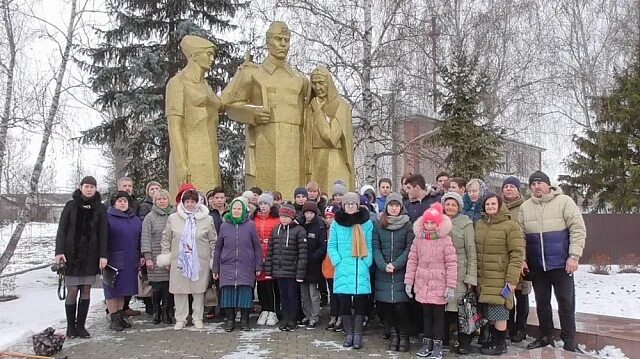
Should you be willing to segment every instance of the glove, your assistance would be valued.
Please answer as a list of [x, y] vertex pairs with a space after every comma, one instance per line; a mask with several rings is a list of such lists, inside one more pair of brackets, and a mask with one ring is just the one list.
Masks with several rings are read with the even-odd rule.
[[413, 287], [414, 286], [406, 284], [408, 285], [405, 285], [405, 291], [407, 295], [410, 299], [414, 297], [413, 296], [412, 291]]
[[455, 296], [455, 290], [456, 289], [447, 287], [445, 290], [444, 295], [445, 299], [448, 301], [452, 300]]

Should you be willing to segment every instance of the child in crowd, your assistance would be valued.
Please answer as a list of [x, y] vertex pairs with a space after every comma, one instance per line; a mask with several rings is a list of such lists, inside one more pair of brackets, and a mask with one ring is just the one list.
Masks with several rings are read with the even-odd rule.
[[322, 262], [325, 257], [327, 245], [326, 242], [327, 234], [324, 220], [320, 217], [317, 203], [312, 200], [308, 200], [303, 206], [304, 223], [303, 226], [306, 230], [307, 234], [307, 269], [304, 282], [300, 284], [302, 303], [302, 307], [304, 314], [303, 324], [308, 329], [314, 329], [318, 327], [320, 316], [320, 305], [321, 297], [319, 288], [319, 284], [324, 284], [324, 279], [322, 275]]

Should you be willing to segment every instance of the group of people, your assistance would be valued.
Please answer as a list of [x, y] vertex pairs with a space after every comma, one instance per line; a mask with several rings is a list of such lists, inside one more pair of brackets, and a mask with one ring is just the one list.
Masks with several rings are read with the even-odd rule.
[[548, 176], [538, 170], [529, 177], [530, 199], [525, 199], [519, 178], [506, 177], [498, 194], [490, 192], [484, 181], [439, 174], [433, 187], [419, 174], [402, 176], [402, 189], [394, 193], [391, 179], [380, 179], [377, 189], [366, 185], [357, 192], [348, 192], [344, 181], [336, 181], [329, 196], [314, 181], [296, 189], [288, 203], [280, 192], [267, 192], [255, 187], [228, 202], [223, 187], [204, 193], [189, 183], [183, 184], [174, 200], [156, 181], [147, 185], [147, 197], [140, 206], [130, 193], [134, 183], [127, 177], [118, 180], [118, 190], [107, 207], [103, 205], [93, 177], [84, 178], [63, 211], [56, 243], [56, 262], [65, 262], [68, 293], [66, 300], [67, 337], [90, 337], [85, 327], [90, 288], [100, 270], [110, 266], [118, 271], [114, 287], [104, 286], [111, 329], [119, 332], [130, 326], [126, 310], [127, 299], [139, 293], [138, 271], [142, 268], [152, 289], [151, 310], [153, 323], [174, 324], [175, 331], [186, 327], [189, 315], [195, 328], [204, 328], [203, 319], [215, 317], [216, 306], [224, 317], [225, 331], [234, 331], [239, 313], [239, 329], [247, 330], [256, 292], [261, 309], [257, 325], [279, 325], [279, 330], [316, 329], [320, 323], [320, 306], [328, 302], [331, 314], [325, 329], [344, 332], [344, 347], [362, 348], [365, 323], [377, 314], [384, 325], [389, 351], [409, 352], [409, 336], [422, 334], [422, 344], [416, 356], [441, 359], [445, 345], [459, 354], [470, 353], [472, 335], [459, 330], [458, 310], [461, 299], [471, 292], [477, 294], [481, 314], [491, 323], [482, 328], [478, 340], [483, 354], [498, 355], [507, 352], [507, 338], [518, 343], [527, 337], [528, 295], [534, 288], [541, 335], [527, 346], [533, 348], [552, 345], [551, 287], [558, 301], [564, 350], [575, 351], [575, 296], [572, 273], [577, 270], [586, 235], [584, 221], [575, 203], [550, 183]]

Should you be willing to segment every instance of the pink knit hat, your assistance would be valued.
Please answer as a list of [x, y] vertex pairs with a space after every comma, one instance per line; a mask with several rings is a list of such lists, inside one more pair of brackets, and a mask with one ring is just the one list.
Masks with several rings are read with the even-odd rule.
[[435, 222], [438, 227], [442, 224], [444, 218], [443, 208], [441, 204], [437, 202], [433, 204], [432, 204], [429, 209], [426, 210], [423, 215], [423, 220], [424, 222], [429, 221]]

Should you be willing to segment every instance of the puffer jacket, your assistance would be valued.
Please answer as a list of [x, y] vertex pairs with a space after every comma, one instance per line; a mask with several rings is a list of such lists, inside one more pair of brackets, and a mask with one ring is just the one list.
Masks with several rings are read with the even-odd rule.
[[551, 192], [539, 198], [533, 196], [522, 204], [518, 219], [518, 223], [525, 233], [527, 262], [529, 268], [532, 272], [539, 271], [547, 271], [565, 268], [568, 255], [582, 256], [586, 240], [586, 227], [581, 213], [578, 207], [570, 197], [562, 194], [562, 189], [555, 187], [551, 187]]
[[[509, 211], [511, 220], [516, 221], [518, 220], [521, 205], [525, 202], [525, 198], [521, 196], [516, 200], [509, 203], [503, 200], [504, 203]], [[527, 295], [531, 293], [532, 287], [532, 281], [526, 281], [521, 275], [518, 285], [516, 286], [516, 290], [521, 290], [523, 295]], [[524, 256], [526, 259], [526, 250]]]
[[154, 260], [154, 269], [146, 271], [150, 282], [156, 282], [169, 281], [169, 271], [163, 267], [157, 265], [156, 257], [162, 252], [161, 242], [162, 240], [162, 235], [166, 225], [169, 216], [173, 211], [172, 207], [166, 211], [154, 205], [149, 213], [145, 217], [142, 224], [141, 245], [141, 251], [146, 260]]
[[426, 239], [424, 231], [423, 218], [421, 215], [412, 226], [415, 236], [409, 255], [404, 283], [413, 286], [416, 301], [425, 304], [445, 305], [447, 302], [445, 296], [446, 288], [456, 289], [457, 264], [457, 258], [455, 248], [449, 235], [452, 228], [451, 220], [445, 216], [437, 232], [438, 239]]
[[[384, 228], [378, 223], [373, 233], [374, 260], [376, 264], [375, 283], [375, 300], [386, 303], [391, 303], [408, 302], [409, 298], [406, 294], [404, 286], [404, 278], [410, 249], [414, 239], [414, 235], [411, 222], [408, 215], [404, 214], [406, 222], [403, 226], [395, 230], [391, 230]], [[391, 263], [394, 267], [394, 272], [389, 274], [386, 270], [387, 263]]]
[[482, 220], [476, 223], [475, 234], [478, 268], [478, 287], [480, 295], [479, 302], [487, 304], [503, 305], [509, 309], [513, 308], [514, 300], [513, 292], [507, 299], [502, 297], [501, 293], [507, 282], [515, 286], [519, 282], [524, 252], [524, 243], [519, 226], [510, 219], [507, 207], [503, 205], [495, 216], [491, 217], [484, 214]]
[[[361, 206], [355, 214], [351, 215], [347, 214], [342, 208], [336, 212], [334, 222], [331, 224], [328, 245], [328, 254], [335, 269], [334, 276], [334, 293], [339, 294], [348, 294], [352, 295], [371, 294], [370, 267], [373, 262], [373, 249], [372, 245], [373, 227], [368, 209]], [[352, 232], [354, 224], [361, 224], [367, 248], [367, 256], [363, 258], [352, 257]]]
[[294, 278], [297, 280], [304, 280], [306, 274], [308, 253], [307, 255], [307, 237], [306, 232], [303, 227], [294, 222], [287, 226], [280, 224], [273, 229], [269, 244], [268, 254], [264, 264], [264, 268], [266, 275], [276, 278]]
[[307, 251], [308, 253], [307, 268], [304, 283], [317, 283], [321, 282], [323, 278], [322, 269], [322, 264], [327, 252], [327, 233], [325, 223], [323, 219], [316, 215], [311, 223], [305, 223], [303, 227], [304, 227], [307, 233]]
[[458, 301], [467, 292], [467, 284], [477, 286], [477, 255], [475, 241], [475, 235], [473, 223], [466, 215], [459, 214], [452, 219], [452, 227], [451, 236], [457, 255], [457, 281], [455, 297], [447, 303], [446, 311], [454, 312], [458, 312]]
[[[269, 214], [264, 215], [257, 210], [253, 217], [256, 226], [257, 232], [262, 248], [264, 261], [266, 261], [269, 246], [268, 246], [271, 235], [275, 227], [280, 224], [278, 210], [277, 206], [272, 206]], [[257, 281], [263, 281], [268, 279], [265, 271], [263, 271], [256, 277]]]

